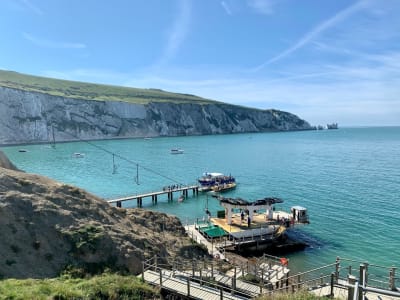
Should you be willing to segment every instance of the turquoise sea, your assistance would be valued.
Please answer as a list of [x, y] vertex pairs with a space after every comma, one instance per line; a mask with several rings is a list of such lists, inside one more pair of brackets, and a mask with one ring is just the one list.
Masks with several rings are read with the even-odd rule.
[[[295, 233], [311, 245], [306, 250], [288, 255], [291, 267], [300, 271], [334, 262], [337, 256], [385, 266], [400, 265], [400, 127], [376, 127], [372, 128], [342, 128], [335, 130], [268, 133], [116, 140], [66, 143], [57, 143], [55, 150], [47, 145], [38, 145], [3, 147], [2, 149], [17, 166], [25, 171], [44, 175], [66, 183], [76, 185], [104, 198], [110, 198], [157, 190], [176, 183], [191, 184], [204, 172], [220, 172], [235, 176], [238, 183], [237, 189], [226, 194], [231, 197], [240, 197], [251, 200], [272, 196], [284, 199], [283, 208], [288, 209], [294, 205], [300, 205], [308, 208], [311, 224], [297, 229]], [[182, 203], [168, 203], [166, 198], [160, 198], [157, 206], [151, 206], [151, 199], [144, 199], [144, 207], [176, 215], [185, 223], [203, 217], [206, 204], [214, 215], [219, 208], [218, 201], [213, 198], [203, 195], [198, 197], [191, 197]], [[170, 148], [183, 148], [185, 154], [171, 155]], [[117, 172], [113, 175], [113, 157], [111, 153], [115, 153]], [[73, 157], [74, 152], [86, 154], [83, 158]], [[18, 152], [22, 148], [29, 152]]]

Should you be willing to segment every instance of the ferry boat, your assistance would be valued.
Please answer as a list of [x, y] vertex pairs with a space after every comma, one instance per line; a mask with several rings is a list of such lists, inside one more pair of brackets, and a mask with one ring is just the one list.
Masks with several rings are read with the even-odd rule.
[[199, 178], [198, 181], [200, 185], [199, 191], [209, 191], [211, 190], [215, 192], [219, 192], [228, 190], [232, 189], [236, 187], [236, 182], [234, 177], [230, 175], [229, 176], [222, 174], [224, 173], [209, 172], [205, 172], [202, 177]]

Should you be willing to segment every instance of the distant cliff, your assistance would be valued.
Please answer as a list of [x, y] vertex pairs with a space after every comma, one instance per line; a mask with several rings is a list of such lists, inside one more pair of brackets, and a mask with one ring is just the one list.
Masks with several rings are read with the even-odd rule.
[[33, 143], [47, 142], [51, 140], [54, 134], [56, 141], [68, 141], [76, 139], [103, 139], [136, 137], [221, 134], [231, 133], [298, 130], [308, 130], [313, 128], [307, 122], [290, 113], [276, 110], [261, 110], [226, 104], [201, 98], [192, 95], [176, 94], [150, 89], [148, 93], [135, 89], [134, 100], [139, 99], [136, 103], [130, 99], [126, 100], [123, 96], [113, 94], [113, 100], [101, 100], [102, 92], [98, 91], [98, 97], [93, 91], [85, 94], [86, 99], [80, 94], [70, 92], [72, 88], [66, 89], [57, 94], [52, 94], [43, 88], [37, 92], [36, 86], [21, 85], [18, 89], [18, 82], [10, 84], [3, 79], [0, 83], [0, 144]]

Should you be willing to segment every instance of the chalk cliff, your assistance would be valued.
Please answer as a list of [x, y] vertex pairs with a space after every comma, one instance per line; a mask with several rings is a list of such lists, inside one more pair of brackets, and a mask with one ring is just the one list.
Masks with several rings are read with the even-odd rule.
[[203, 102], [190, 101], [182, 102], [155, 99], [144, 103], [133, 103], [122, 101], [89, 100], [55, 95], [9, 87], [0, 87], [0, 144], [34, 143], [47, 142], [53, 140], [53, 131], [56, 141], [68, 141], [78, 139], [103, 139], [155, 136], [201, 135], [252, 132], [300, 130], [313, 129], [307, 122], [290, 113], [276, 110], [261, 110], [227, 104], [213, 101]]

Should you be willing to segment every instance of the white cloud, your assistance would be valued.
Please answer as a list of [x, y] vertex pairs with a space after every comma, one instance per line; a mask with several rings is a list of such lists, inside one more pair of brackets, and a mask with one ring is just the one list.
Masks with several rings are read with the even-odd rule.
[[261, 14], [268, 15], [272, 14], [274, 12], [273, 8], [275, 4], [276, 1], [274, 0], [247, 0], [247, 5], [257, 13]]
[[229, 6], [226, 1], [221, 1], [221, 5], [226, 13], [229, 15], [233, 15], [231, 8]]
[[23, 32], [25, 33], [22, 33], [23, 38], [31, 42], [37, 46], [45, 48], [52, 48], [63, 49], [61, 48], [68, 49], [66, 48], [73, 49], [81, 49], [86, 48], [86, 45], [82, 43], [75, 43], [67, 42], [53, 41], [36, 37], [30, 34]]
[[319, 35], [326, 30], [334, 26], [338, 23], [364, 8], [365, 6], [365, 1], [359, 1], [336, 14], [332, 17], [326, 20], [318, 25], [305, 35], [293, 45], [270, 59], [259, 65], [251, 70], [255, 72], [260, 70], [266, 66], [282, 59], [308, 44]]
[[178, 15], [175, 19], [175, 21], [172, 25], [168, 33], [167, 40], [164, 50], [159, 60], [155, 66], [160, 66], [165, 64], [175, 56], [189, 31], [189, 27], [191, 14], [191, 2], [187, 0], [181, 0], [179, 6], [179, 10]]

